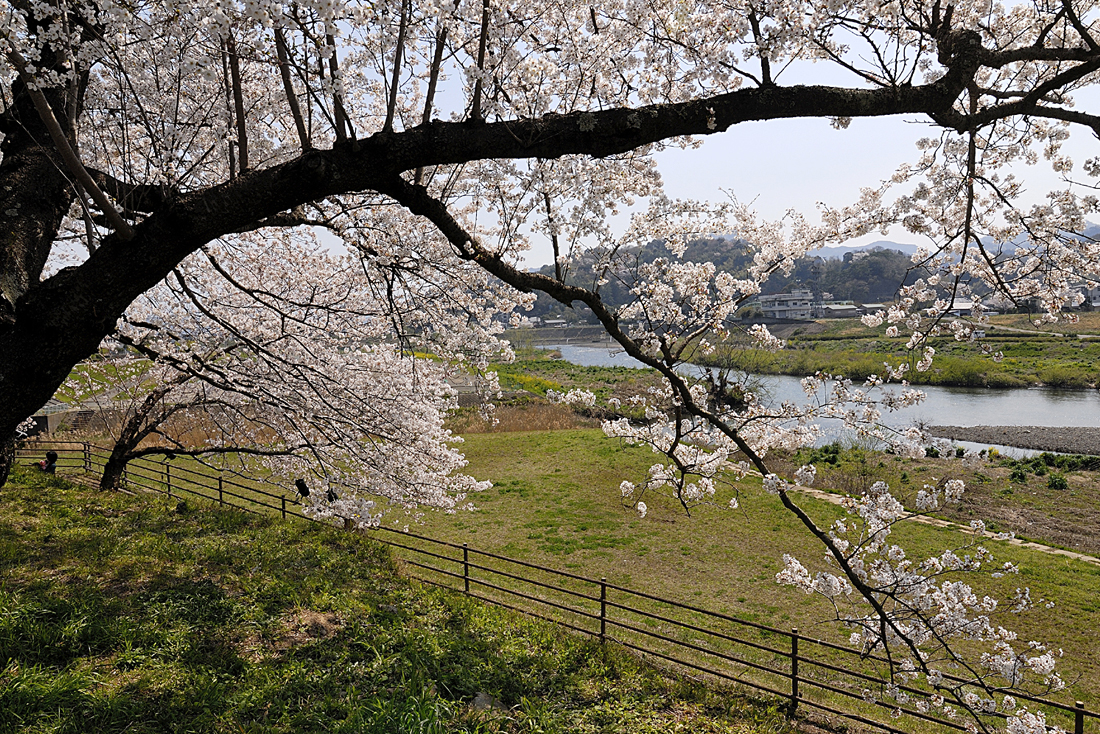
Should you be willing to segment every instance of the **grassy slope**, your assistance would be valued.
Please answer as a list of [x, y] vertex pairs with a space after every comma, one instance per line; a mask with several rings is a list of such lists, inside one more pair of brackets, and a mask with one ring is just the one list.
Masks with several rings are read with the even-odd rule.
[[[428, 516], [425, 529], [430, 535], [596, 577], [605, 576], [612, 582], [784, 628], [796, 626], [811, 636], [838, 639], [847, 637], [827, 621], [827, 610], [817, 600], [774, 583], [783, 552], [795, 553], [811, 570], [822, 569], [820, 549], [779, 503], [748, 480], [740, 487], [741, 511], [699, 506], [690, 518], [675, 504], [647, 496], [650, 511], [645, 519], [620, 506], [618, 486], [622, 479], [639, 480], [655, 458], [647, 450], [625, 449], [596, 430], [470, 435], [464, 447], [473, 476], [494, 480], [495, 487], [475, 498], [479, 512]], [[1100, 660], [1092, 654], [1100, 613], [1100, 567], [991, 542], [987, 543], [999, 562], [1012, 561], [1022, 565], [1021, 575], [973, 581], [982, 592], [1008, 599], [1017, 587], [1030, 586], [1033, 598], [1055, 599], [1057, 607], [1001, 620], [1005, 626], [1020, 632], [1022, 639], [1036, 639], [1066, 650], [1064, 669], [1074, 695], [1093, 702], [1100, 687]], [[974, 538], [956, 532], [908, 523], [896, 533], [912, 556], [970, 544]], [[820, 523], [829, 524], [841, 515], [840, 507], [800, 496], [799, 501]], [[914, 475], [932, 482], [932, 472]]]
[[[698, 732], [769, 732], [786, 730], [777, 714], [689, 681], [668, 679], [630, 657], [452, 594], [424, 589], [401, 578], [386, 550], [365, 538], [312, 525], [271, 521], [213, 509], [178, 508], [175, 499], [110, 495], [72, 487], [57, 478], [16, 472], [0, 502], [0, 731], [41, 732], [432, 732], [441, 731], [564, 732], [666, 732], [679, 727]], [[507, 712], [474, 713], [464, 704], [483, 690], [510, 707]]]

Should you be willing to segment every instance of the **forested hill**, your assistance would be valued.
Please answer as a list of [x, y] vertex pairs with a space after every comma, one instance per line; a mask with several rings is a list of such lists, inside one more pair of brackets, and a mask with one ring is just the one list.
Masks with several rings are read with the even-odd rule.
[[913, 266], [910, 256], [898, 250], [878, 248], [849, 252], [841, 258], [825, 259], [818, 257], [800, 259], [789, 277], [778, 275], [768, 279], [764, 293], [778, 293], [795, 286], [809, 287], [819, 294], [828, 292], [834, 300], [852, 300], [858, 302], [881, 302], [893, 299], [899, 287], [905, 282], [912, 282], [917, 276], [909, 271]]
[[[798, 260], [790, 276], [774, 275], [764, 283], [764, 293], [780, 293], [795, 287], [809, 287], [819, 294], [828, 292], [832, 299], [862, 302], [878, 302], [891, 300], [901, 284], [912, 281], [915, 276], [908, 272], [912, 264], [910, 256], [900, 251], [877, 245], [867, 250], [846, 252], [841, 258], [805, 257]], [[728, 272], [738, 277], [745, 277], [754, 253], [746, 241], [734, 238], [715, 237], [695, 240], [687, 246], [683, 259], [690, 262], [713, 262], [718, 270]], [[630, 274], [637, 265], [650, 262], [659, 257], [669, 257], [670, 253], [661, 241], [654, 241], [646, 245], [619, 252], [615, 258], [616, 272], [605, 275], [609, 282], [599, 289], [606, 302], [614, 307], [629, 302]], [[577, 285], [592, 286], [600, 276], [593, 268], [604, 253], [595, 251], [572, 263], [565, 279]], [[535, 308], [529, 315], [552, 318], [566, 314], [568, 309], [544, 294], [539, 294]], [[554, 266], [542, 266], [539, 273], [554, 276]]]

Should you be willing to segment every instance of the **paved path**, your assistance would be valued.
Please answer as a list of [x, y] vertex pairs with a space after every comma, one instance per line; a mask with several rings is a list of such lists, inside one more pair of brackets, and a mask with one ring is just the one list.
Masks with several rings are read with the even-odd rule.
[[[1063, 556], [1095, 565], [1100, 566], [1100, 558], [1064, 549], [1057, 548], [1016, 538], [1002, 541], [1016, 546], [1049, 554]], [[906, 519], [937, 527], [955, 530], [970, 535], [980, 534], [969, 526], [923, 515], [915, 515]], [[802, 486], [792, 485], [794, 490], [833, 504], [840, 505], [846, 496]], [[989, 531], [982, 531], [980, 535], [994, 540], [996, 534]]]

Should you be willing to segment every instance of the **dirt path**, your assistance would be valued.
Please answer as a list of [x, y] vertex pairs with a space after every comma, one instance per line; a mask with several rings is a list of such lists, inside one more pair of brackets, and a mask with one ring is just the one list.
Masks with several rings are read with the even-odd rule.
[[[1050, 554], [1063, 556], [1095, 565], [1100, 566], [1100, 558], [1093, 556], [1016, 538], [1002, 541], [1020, 547]], [[980, 535], [994, 540], [996, 534], [986, 530], [980, 533], [969, 526], [923, 515], [918, 515], [907, 518], [911, 521], [918, 522], [928, 525], [955, 530], [970, 535]], [[793, 489], [813, 497], [833, 504], [840, 505], [845, 497], [839, 494], [796, 485]]]

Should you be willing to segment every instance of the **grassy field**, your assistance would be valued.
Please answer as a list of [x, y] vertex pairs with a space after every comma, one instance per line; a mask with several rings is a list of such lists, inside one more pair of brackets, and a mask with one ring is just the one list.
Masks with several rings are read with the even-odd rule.
[[524, 390], [543, 397], [549, 389], [560, 391], [578, 388], [592, 390], [602, 402], [614, 396], [622, 400], [645, 391], [649, 387], [657, 384], [658, 379], [652, 370], [614, 367], [582, 366], [563, 361], [559, 351], [533, 348], [516, 348], [516, 359], [512, 363], [492, 365], [499, 375], [503, 389]]
[[[561, 428], [593, 422], [559, 407], [530, 401], [500, 409], [501, 424], [484, 433], [466, 431], [464, 448], [474, 477], [493, 480], [494, 488], [474, 498], [480, 510], [451, 516], [429, 514], [420, 532], [455, 542], [597, 578], [783, 629], [798, 627], [808, 636], [842, 642], [848, 634], [829, 622], [828, 610], [815, 599], [774, 584], [782, 553], [791, 551], [813, 570], [821, 568], [820, 549], [800, 526], [750, 479], [737, 487], [743, 509], [734, 511], [713, 506], [696, 507], [689, 518], [678, 505], [648, 496], [650, 511], [645, 519], [619, 504], [619, 481], [639, 479], [656, 459], [648, 451], [623, 447], [597, 430], [515, 431], [557, 421]], [[821, 467], [821, 486], [854, 493], [878, 478], [911, 495], [920, 484], [951, 476], [964, 477], [970, 485], [966, 503], [948, 512], [949, 519], [965, 523], [976, 516], [992, 520], [995, 529], [1010, 529], [1033, 539], [1096, 554], [1100, 535], [1100, 483], [1097, 472], [1065, 471], [1058, 468], [991, 462], [974, 468], [952, 460], [911, 460], [856, 450], [816, 451], [789, 458], [791, 466], [812, 461]], [[1069, 695], [1096, 705], [1100, 682], [1100, 661], [1088, 654], [1100, 621], [1100, 568], [991, 542], [999, 563], [1010, 559], [1023, 567], [1022, 575], [979, 584], [980, 589], [1008, 599], [1017, 586], [1030, 586], [1033, 598], [1053, 599], [1057, 606], [1001, 621], [1027, 639], [1039, 639], [1068, 652], [1062, 668], [1070, 687]], [[645, 379], [645, 373], [599, 368], [579, 368], [542, 358], [548, 380], [613, 390], [626, 379]], [[897, 532], [913, 556], [968, 545], [974, 538], [951, 531], [909, 524]], [[842, 516], [836, 505], [801, 496], [799, 501], [824, 526]], [[1064, 491], [1046, 491], [1055, 473], [1067, 482]], [[153, 479], [162, 478], [162, 466], [152, 468]], [[173, 466], [194, 465], [182, 456]], [[729, 493], [718, 498], [719, 506], [728, 502]], [[177, 489], [181, 473], [173, 474]], [[453, 696], [444, 703], [455, 708]]]
[[[689, 518], [677, 504], [647, 497], [650, 510], [645, 519], [620, 505], [618, 485], [622, 479], [638, 479], [655, 459], [646, 450], [626, 449], [594, 430], [468, 435], [465, 447], [473, 476], [494, 480], [495, 486], [475, 499], [480, 509], [473, 513], [428, 516], [423, 530], [434, 536], [607, 580], [782, 628], [797, 626], [813, 637], [840, 639], [847, 636], [828, 621], [829, 613], [818, 601], [774, 582], [784, 551], [796, 554], [810, 568], [821, 568], [819, 548], [784, 510], [752, 480], [739, 487], [742, 509], [734, 511], [711, 506], [697, 507]], [[1011, 617], [1003, 624], [1019, 631], [1022, 638], [1042, 640], [1067, 652], [1064, 667], [1071, 695], [1094, 702], [1100, 689], [1100, 659], [1091, 653], [1100, 623], [1100, 567], [989, 541], [998, 562], [1011, 561], [1023, 567], [1019, 576], [979, 582], [997, 596], [1010, 597], [1017, 586], [1030, 586], [1033, 598], [1052, 599], [1057, 606]], [[966, 545], [974, 539], [954, 531], [909, 523], [896, 532], [913, 556]], [[820, 523], [827, 524], [841, 516], [837, 506], [802, 496], [798, 500]], [[918, 465], [908, 467], [918, 477], [943, 477], [932, 469], [917, 472]]]
[[[832, 626], [818, 601], [774, 584], [782, 552], [793, 552], [809, 565], [819, 559], [820, 549], [772, 497], [761, 492], [757, 481], [748, 479], [738, 487], [742, 509], [734, 511], [713, 506], [697, 507], [689, 518], [678, 504], [647, 497], [650, 511], [645, 519], [620, 504], [618, 485], [624, 479], [638, 480], [656, 459], [648, 450], [624, 447], [593, 429], [467, 434], [464, 448], [474, 477], [493, 480], [495, 487], [474, 497], [478, 512], [449, 515], [428, 514], [421, 530], [433, 536], [522, 559], [632, 587], [784, 629], [797, 626], [812, 636], [842, 640], [846, 634]], [[976, 518], [988, 519], [993, 530], [1011, 530], [1026, 538], [1089, 553], [1100, 554], [1100, 472], [1062, 471], [1055, 467], [1040, 469], [1041, 462], [988, 462], [973, 467], [954, 459], [905, 459], [857, 449], [807, 451], [786, 460], [772, 457], [779, 472], [810, 461], [820, 468], [818, 488], [856, 493], [876, 480], [886, 481], [905, 498], [925, 483], [949, 477], [963, 478], [969, 485], [963, 504], [946, 509], [940, 516], [965, 524]], [[1100, 568], [993, 543], [998, 558], [1022, 563], [1023, 574], [994, 584], [1001, 596], [1009, 596], [1016, 585], [1032, 585], [1034, 596], [1054, 599], [1057, 611], [1040, 610], [1005, 624], [1070, 651], [1069, 678], [1081, 677], [1080, 695], [1100, 690], [1100, 662], [1071, 652], [1086, 649], [1100, 626]], [[910, 525], [898, 534], [923, 551], [966, 545], [974, 539], [950, 531]], [[825, 526], [841, 516], [841, 510], [829, 503], [802, 496], [799, 501]], [[537, 404], [513, 409], [524, 417], [507, 419], [511, 423], [533, 423], [540, 414]], [[1050, 490], [1048, 481], [1056, 474], [1066, 481], [1065, 490]]]
[[[387, 550], [365, 537], [304, 523], [286, 523], [178, 502], [175, 498], [106, 494], [70, 486], [61, 479], [16, 470], [0, 504], [0, 732], [378, 732], [720, 732], [766, 734], [790, 730], [776, 710], [698, 682], [665, 674], [629, 655], [457, 595], [424, 588], [401, 577]], [[469, 704], [479, 692], [491, 696], [499, 708], [479, 711]]]
[[961, 503], [942, 507], [936, 516], [965, 525], [975, 519], [982, 519], [992, 531], [1009, 531], [1022, 538], [1100, 557], [1100, 457], [1075, 457], [1046, 454], [1019, 460], [1000, 457], [974, 465], [954, 457], [906, 460], [859, 448], [841, 448], [834, 445], [817, 449], [804, 449], [775, 468], [790, 473], [803, 464], [814, 464], [819, 470], [815, 487], [843, 493], [858, 493], [875, 481], [881, 480], [902, 493], [911, 493], [933, 477], [942, 478], [946, 476], [963, 479], [968, 486]]
[[[1025, 315], [994, 316], [981, 343], [992, 353], [1000, 352], [1004, 358], [998, 362], [980, 352], [976, 345], [961, 343], [950, 337], [931, 339], [928, 344], [937, 350], [932, 369], [921, 374], [912, 369], [905, 377], [915, 384], [979, 387], [1024, 387], [1036, 385], [1079, 389], [1100, 386], [1100, 339], [1080, 339], [1077, 334], [1100, 334], [1100, 313], [1085, 313], [1078, 324], [1062, 324], [1036, 328]], [[783, 327], [783, 334], [789, 331], [788, 348], [776, 353], [764, 353], [754, 350], [736, 349], [699, 360], [725, 364], [756, 373], [803, 375], [823, 371], [861, 381], [872, 374], [882, 374], [883, 362], [915, 361], [920, 357], [905, 350], [906, 336], [885, 337], [886, 324], [871, 330], [856, 319], [809, 321], [806, 326]]]

